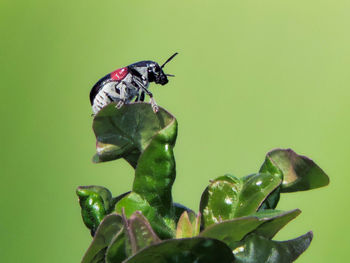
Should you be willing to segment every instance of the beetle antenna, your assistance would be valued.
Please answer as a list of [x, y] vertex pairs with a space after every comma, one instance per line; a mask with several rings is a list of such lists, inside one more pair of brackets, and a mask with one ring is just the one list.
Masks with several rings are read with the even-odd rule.
[[178, 53], [177, 51], [175, 54], [174, 54], [169, 58], [165, 61], [161, 67], [162, 68], [175, 57]]
[[171, 74], [165, 74], [166, 76], [171, 77], [175, 77], [175, 75]]

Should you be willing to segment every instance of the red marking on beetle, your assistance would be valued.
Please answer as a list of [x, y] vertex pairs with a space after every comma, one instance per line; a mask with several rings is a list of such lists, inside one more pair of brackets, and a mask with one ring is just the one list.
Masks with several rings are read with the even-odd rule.
[[128, 68], [126, 67], [118, 69], [114, 71], [110, 74], [110, 75], [113, 80], [119, 80], [117, 81], [124, 79], [125, 77], [128, 73]]

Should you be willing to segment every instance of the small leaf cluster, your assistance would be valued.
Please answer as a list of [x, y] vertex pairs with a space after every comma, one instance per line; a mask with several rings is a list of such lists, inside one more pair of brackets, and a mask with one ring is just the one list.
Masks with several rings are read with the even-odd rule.
[[151, 262], [155, 263], [168, 262], [244, 262], [248, 263], [259, 262], [293, 262], [308, 248], [313, 236], [311, 231], [295, 239], [284, 241], [276, 241], [272, 238], [288, 223], [300, 214], [301, 210], [281, 211], [276, 209], [281, 194], [318, 188], [329, 184], [329, 177], [312, 160], [289, 149], [275, 149], [268, 153], [258, 172], [241, 178], [227, 174], [212, 180], [201, 196], [198, 214], [184, 206], [173, 201], [171, 191], [175, 178], [175, 160], [173, 151], [177, 134], [177, 120], [168, 112], [160, 107], [158, 114], [154, 114], [150, 105], [146, 103], [137, 103], [125, 105], [120, 109], [115, 109], [115, 104], [111, 103], [100, 111], [94, 118], [93, 128], [97, 141], [96, 146], [97, 152], [92, 161], [97, 163], [124, 158], [135, 170], [135, 177], [131, 191], [115, 197], [103, 186], [80, 186], [77, 190], [84, 223], [90, 230], [93, 240], [83, 258], [82, 263]]

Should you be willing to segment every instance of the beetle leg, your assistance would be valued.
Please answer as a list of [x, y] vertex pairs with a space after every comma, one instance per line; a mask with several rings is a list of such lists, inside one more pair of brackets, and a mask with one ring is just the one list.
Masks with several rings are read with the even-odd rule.
[[159, 109], [159, 108], [155, 101], [153, 97], [152, 96], [150, 100], [151, 102], [152, 108], [154, 113], [157, 113]]
[[159, 109], [159, 108], [154, 98], [153, 99], [153, 94], [148, 90], [147, 89], [143, 89], [143, 90], [150, 98], [151, 105], [154, 112], [155, 113], [157, 113]]
[[119, 89], [120, 91], [120, 97], [119, 97], [120, 99], [117, 104], [116, 107], [118, 109], [119, 109], [125, 104], [126, 94], [126, 90], [125, 92], [126, 87], [127, 87], [125, 82], [122, 82]]
[[136, 86], [143, 90], [145, 89], [145, 87], [142, 81], [143, 80], [141, 80], [138, 78], [134, 76], [133, 78], [133, 82], [137, 85]]
[[145, 97], [145, 93], [143, 90], [140, 95], [140, 99], [138, 100], [143, 101], [144, 101]]
[[143, 102], [145, 97], [145, 94], [143, 90], [140, 90], [135, 100], [135, 102], [139, 102], [139, 101]]
[[[155, 113], [157, 113], [159, 109], [159, 108], [153, 97], [153, 94], [145, 87], [141, 81], [136, 78], [134, 78], [135, 83], [142, 89], [142, 93], [144, 94], [145, 92], [150, 98], [151, 105], [154, 112]], [[143, 99], [144, 99], [144, 95], [143, 94]], [[142, 94], [141, 95], [142, 97]]]

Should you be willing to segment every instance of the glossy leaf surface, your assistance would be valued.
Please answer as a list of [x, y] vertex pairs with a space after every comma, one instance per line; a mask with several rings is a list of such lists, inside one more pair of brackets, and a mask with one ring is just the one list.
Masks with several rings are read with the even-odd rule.
[[260, 173], [247, 176], [242, 178], [243, 184], [242, 191], [241, 189], [240, 195], [239, 202], [236, 209], [235, 217], [245, 216], [256, 212], [262, 203], [273, 190], [274, 190], [281, 184], [282, 180], [280, 175], [273, 174], [275, 175], [269, 174]]
[[137, 161], [140, 154], [147, 146], [151, 138], [157, 134], [163, 129], [168, 126], [176, 123], [175, 118], [161, 107], [156, 115], [152, 110], [151, 104], [145, 103], [139, 103], [127, 104], [117, 110], [115, 103], [111, 103], [98, 112], [94, 119], [93, 126], [97, 141], [97, 154], [93, 157], [94, 162], [100, 162], [118, 159], [122, 157], [126, 158], [133, 167], [136, 167]]
[[241, 180], [231, 175], [224, 175], [212, 180], [208, 187], [205, 190], [202, 195], [200, 203], [200, 211], [202, 215], [205, 227], [218, 222], [234, 218], [236, 210], [236, 207], [239, 201], [239, 195], [242, 187]]
[[224, 243], [214, 239], [197, 237], [195, 238], [167, 240], [152, 246], [148, 247], [126, 261], [126, 263], [138, 263], [142, 262], [161, 263], [194, 263], [192, 262], [209, 263], [217, 262], [224, 263], [232, 263], [234, 259], [231, 249], [224, 244]]
[[276, 171], [282, 171], [283, 177], [283, 182], [281, 188], [281, 192], [288, 192], [303, 191], [317, 188], [325, 186], [329, 184], [329, 179], [325, 172], [316, 164], [310, 159], [304, 156], [299, 155], [290, 149], [275, 149], [267, 154], [265, 161], [260, 170], [261, 172], [276, 173]]
[[127, 221], [127, 225], [125, 229], [127, 234], [127, 236], [131, 246], [132, 254], [136, 254], [140, 250], [149, 246], [160, 242], [160, 240], [153, 230], [151, 226], [145, 217], [141, 214], [142, 213], [138, 211], [131, 215], [131, 217]]
[[243, 241], [237, 242], [236, 247], [232, 249], [236, 258], [234, 262], [243, 263], [254, 263], [258, 262], [275, 263], [289, 263], [294, 261], [307, 249], [311, 242], [313, 237], [312, 232], [308, 232], [308, 233], [295, 239], [281, 242], [277, 241], [270, 240], [255, 234], [248, 235]]
[[295, 218], [300, 212], [299, 210], [294, 210], [287, 212], [280, 211], [276, 210], [265, 210], [262, 212], [258, 212], [251, 216], [243, 217], [225, 221], [210, 226], [203, 230], [200, 234], [200, 236], [214, 238], [220, 240], [224, 242], [231, 247], [235, 246], [236, 242], [241, 240], [243, 238], [248, 234], [253, 232], [258, 233], [268, 238], [272, 237], [285, 225], [291, 220]]
[[151, 207], [149, 203], [139, 195], [133, 192], [127, 195], [119, 201], [116, 205], [116, 213], [122, 214], [123, 208], [126, 216], [128, 218], [137, 211], [141, 211], [142, 213], [147, 219], [150, 223], [152, 227], [159, 237], [163, 239], [166, 238], [170, 238], [174, 236], [174, 232], [173, 230], [175, 227], [175, 223], [167, 221], [157, 213], [157, 210], [153, 207]]
[[200, 210], [203, 216], [205, 228], [212, 224], [235, 218], [249, 215], [256, 212], [267, 196], [281, 184], [282, 180], [279, 175], [265, 174], [253, 174], [239, 179], [231, 175], [227, 175], [219, 177], [211, 182], [202, 195], [200, 206]]
[[81, 186], [77, 188], [76, 193], [78, 195], [81, 208], [82, 217], [85, 224], [91, 231], [91, 233], [93, 236], [95, 232], [100, 223], [103, 219], [110, 211], [113, 206], [112, 196], [109, 190], [103, 187], [99, 186]]
[[132, 190], [146, 200], [162, 216], [169, 217], [173, 217], [174, 209], [172, 203], [171, 189], [175, 178], [175, 162], [173, 150], [177, 135], [177, 121], [173, 116], [162, 108], [155, 114], [152, 109], [151, 105], [147, 103], [138, 103], [128, 104], [119, 109], [115, 108], [115, 103], [111, 103], [105, 107], [95, 116], [93, 126], [97, 141], [96, 147], [97, 153], [94, 158], [95, 162], [107, 161], [117, 159], [122, 157], [128, 161], [135, 169], [135, 177]]
[[90, 246], [89, 247], [82, 260], [82, 263], [96, 263], [103, 262], [104, 256], [106, 250], [113, 238], [123, 227], [123, 222], [121, 216], [114, 213], [105, 217], [102, 221], [97, 230]]
[[[212, 180], [202, 195], [198, 217], [191, 209], [173, 203], [171, 191], [175, 178], [175, 162], [173, 150], [177, 134], [177, 120], [161, 107], [156, 115], [152, 110], [151, 104], [143, 103], [126, 104], [120, 109], [115, 109], [115, 103], [111, 103], [101, 110], [94, 119], [93, 127], [96, 137], [97, 152], [93, 162], [101, 162], [123, 158], [135, 168], [135, 176], [132, 192], [113, 198], [106, 188], [97, 186], [79, 187], [77, 191], [85, 224], [90, 228], [92, 233], [96, 232], [93, 240], [81, 263], [158, 262], [275, 262], [292, 262], [308, 247], [312, 239], [312, 232], [296, 239], [280, 242], [271, 240], [280, 229], [301, 213], [298, 209], [286, 212], [273, 210], [277, 205], [281, 192], [289, 192], [312, 189], [328, 184], [328, 177], [313, 161], [290, 150], [279, 149], [269, 152], [258, 174], [253, 174], [239, 179], [231, 175], [225, 175]], [[202, 218], [204, 230], [199, 234]], [[113, 209], [122, 215], [110, 214]]]
[[146, 149], [144, 150], [139, 158], [137, 167], [135, 173], [135, 177], [133, 185], [133, 191], [137, 193], [145, 199], [146, 199], [151, 206], [156, 208], [159, 214], [163, 216], [173, 216], [172, 187], [176, 176], [174, 155], [173, 150], [173, 146], [175, 142], [177, 133], [177, 126], [175, 121], [170, 125], [168, 126], [153, 137]]
[[126, 249], [126, 240], [124, 230], [124, 226], [113, 238], [110, 243], [105, 253], [105, 262], [108, 263], [118, 263], [122, 262], [127, 258]]

